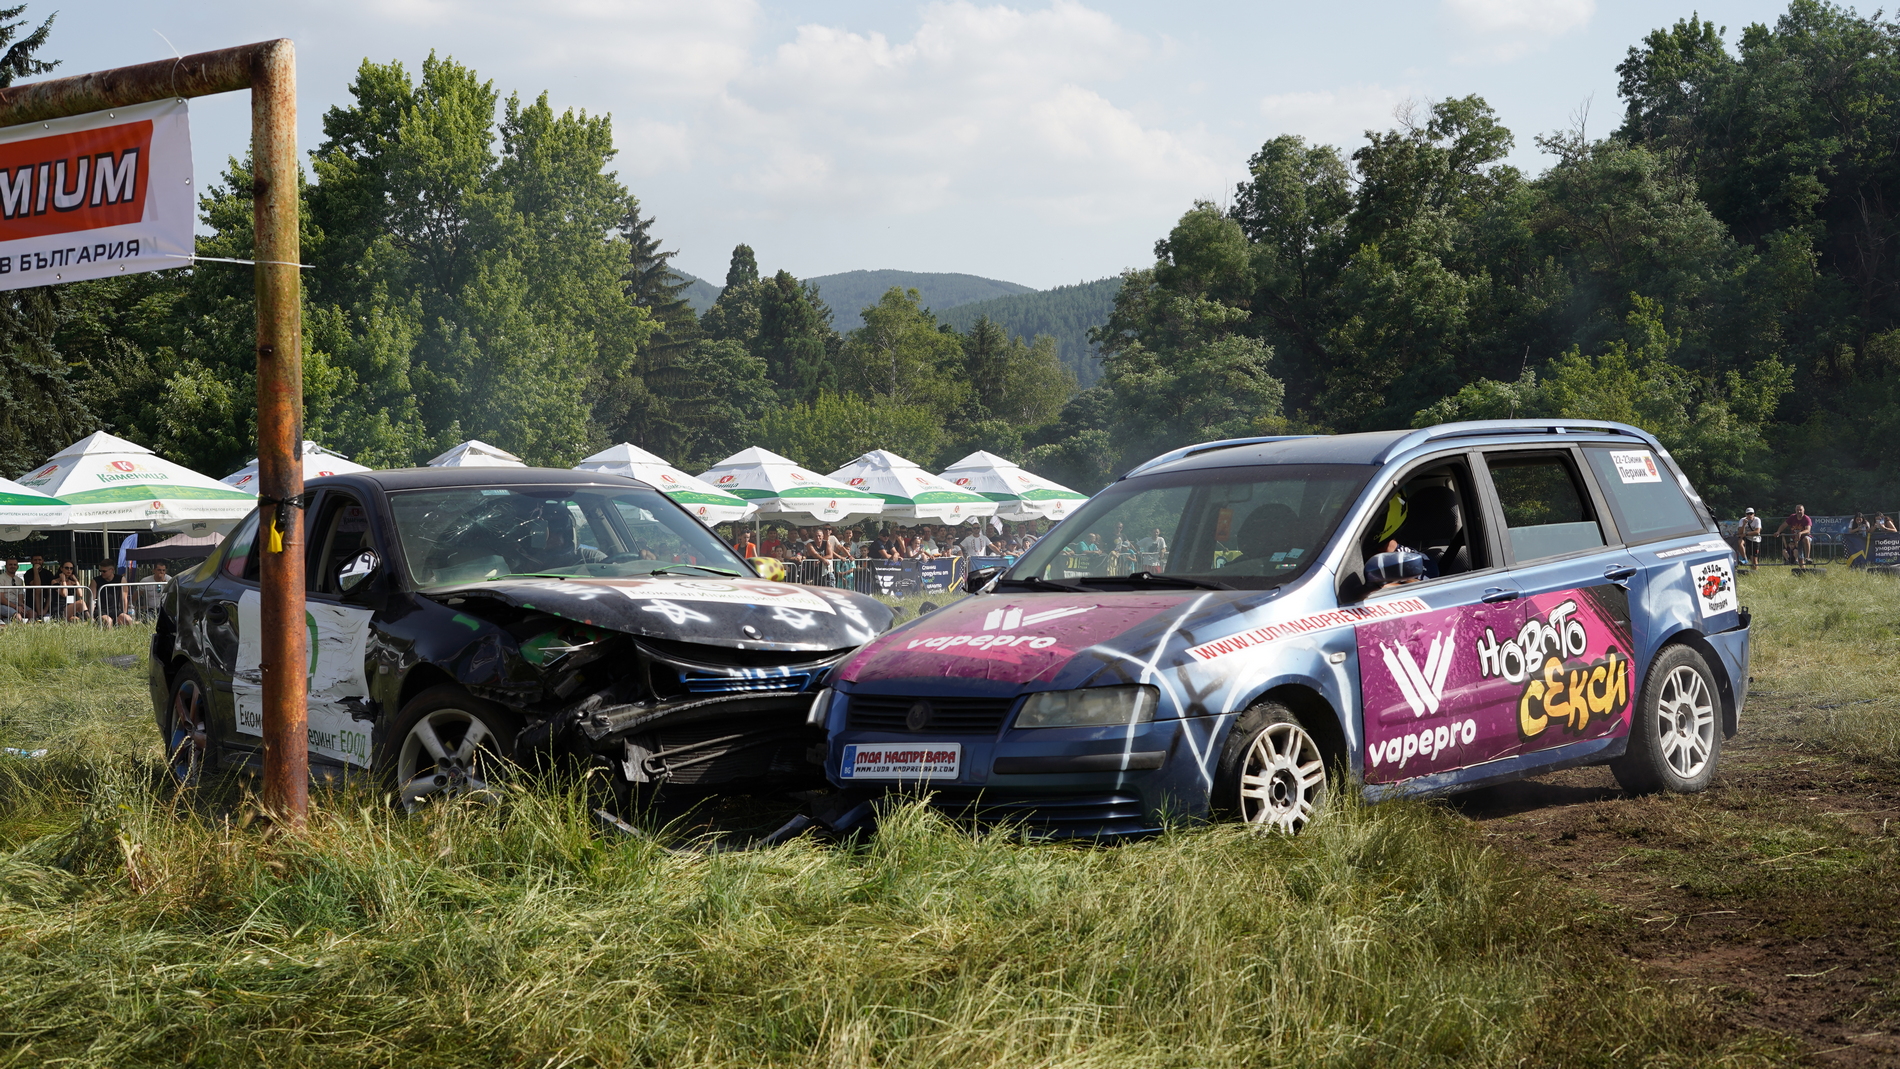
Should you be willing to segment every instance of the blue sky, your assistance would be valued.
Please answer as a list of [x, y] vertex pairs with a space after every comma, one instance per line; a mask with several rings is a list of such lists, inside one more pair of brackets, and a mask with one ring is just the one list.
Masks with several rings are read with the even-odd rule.
[[[620, 175], [653, 216], [679, 267], [719, 281], [734, 243], [752, 244], [763, 268], [809, 277], [858, 268], [967, 272], [1042, 287], [1101, 277], [1152, 261], [1152, 245], [1195, 199], [1227, 200], [1249, 154], [1269, 137], [1290, 132], [1351, 148], [1366, 127], [1390, 127], [1396, 106], [1473, 93], [1485, 96], [1519, 138], [1515, 162], [1533, 172], [1543, 165], [1531, 136], [1571, 125], [1587, 104], [1590, 132], [1606, 133], [1621, 120], [1614, 67], [1645, 32], [1691, 15], [1694, 5], [1603, 0], [1439, 0], [1337, 4], [1269, 2], [763, 3], [752, 0], [546, 0], [533, 4], [495, 0], [89, 0], [61, 7], [49, 51], [66, 75], [283, 35], [298, 42], [302, 147], [318, 144], [322, 112], [348, 100], [347, 85], [362, 59], [401, 60], [413, 70], [432, 48], [471, 66], [502, 89], [614, 117]], [[194, 148], [201, 185], [246, 144], [249, 104], [234, 95], [194, 102]], [[1785, 4], [1737, 0], [1699, 9], [1734, 35], [1749, 22], [1772, 22]], [[29, 17], [53, 9], [35, 0]]]

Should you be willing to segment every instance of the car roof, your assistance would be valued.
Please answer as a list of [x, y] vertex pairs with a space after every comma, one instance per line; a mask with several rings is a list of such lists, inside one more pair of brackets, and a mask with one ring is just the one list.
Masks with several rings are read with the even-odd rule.
[[1521, 444], [1530, 439], [1546, 438], [1554, 442], [1605, 441], [1662, 449], [1654, 436], [1638, 428], [1614, 422], [1555, 418], [1469, 421], [1414, 429], [1376, 431], [1336, 435], [1283, 436], [1223, 440], [1196, 444], [1159, 455], [1125, 473], [1121, 478], [1215, 467], [1313, 463], [1382, 465], [1417, 450], [1456, 441], [1464, 445], [1486, 444], [1485, 439]]
[[386, 491], [483, 486], [565, 487], [588, 486], [638, 487], [655, 489], [648, 484], [622, 475], [548, 468], [484, 467], [433, 468], [423, 467], [355, 472], [313, 479], [306, 486], [310, 488], [368, 483]]

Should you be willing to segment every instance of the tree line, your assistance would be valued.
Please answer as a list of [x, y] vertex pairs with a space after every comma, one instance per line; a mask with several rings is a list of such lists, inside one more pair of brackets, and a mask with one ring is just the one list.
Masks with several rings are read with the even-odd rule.
[[[455, 61], [430, 57], [414, 77], [400, 64], [362, 64], [345, 103], [326, 114], [304, 199], [307, 433], [372, 465], [415, 464], [459, 439], [479, 436], [538, 463], [567, 464], [610, 441], [631, 440], [690, 468], [758, 443], [825, 471], [877, 446], [935, 465], [984, 447], [1086, 491], [1159, 450], [1217, 436], [1362, 430], [1511, 415], [1622, 419], [1658, 433], [1718, 509], [1803, 503], [1822, 512], [1893, 506], [1900, 381], [1900, 113], [1900, 26], [1816, 0], [1795, 0], [1774, 24], [1747, 26], [1730, 47], [1721, 28], [1694, 16], [1645, 36], [1618, 65], [1621, 123], [1605, 137], [1577, 127], [1534, 137], [1551, 163], [1535, 175], [1506, 163], [1517, 136], [1475, 95], [1417, 106], [1349, 151], [1280, 135], [1258, 149], [1228, 207], [1196, 203], [1156, 245], [1153, 265], [1122, 274], [1106, 319], [1089, 332], [1101, 377], [1081, 390], [1053, 335], [1075, 334], [1092, 286], [1048, 296], [1035, 323], [933, 313], [913, 290], [891, 289], [842, 334], [817, 288], [737, 247], [717, 302], [695, 315], [651, 218], [608, 170], [614, 155], [609, 119], [507, 96]], [[252, 455], [250, 273], [208, 263], [188, 270], [9, 293], [0, 304], [0, 464], [14, 472], [101, 425], [198, 469], [222, 474]], [[241, 158], [202, 197], [205, 255], [249, 257], [249, 175]], [[31, 72], [44, 35], [5, 10], [0, 80]]]

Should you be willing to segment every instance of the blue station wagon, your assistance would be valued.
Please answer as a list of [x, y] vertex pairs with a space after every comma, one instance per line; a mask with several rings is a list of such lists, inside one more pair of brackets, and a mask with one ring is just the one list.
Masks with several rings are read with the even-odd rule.
[[1240, 439], [1199, 444], [1157, 457], [1116, 480], [1004, 572], [972, 575], [972, 596], [876, 637], [835, 671], [816, 710], [828, 728], [826, 775], [840, 788], [878, 791], [927, 785], [936, 804], [977, 819], [1017, 821], [1044, 835], [1091, 837], [1153, 832], [1173, 818], [1222, 817], [1296, 833], [1321, 811], [1329, 790], [1360, 789], [1369, 797], [1445, 794], [1578, 765], [1607, 764], [1629, 790], [1695, 792], [1709, 785], [1725, 739], [1736, 732], [1748, 682], [1749, 614], [1738, 602], [1730, 550], [1694, 489], [1656, 438], [1632, 426], [1597, 421], [1502, 420], [1352, 435]]

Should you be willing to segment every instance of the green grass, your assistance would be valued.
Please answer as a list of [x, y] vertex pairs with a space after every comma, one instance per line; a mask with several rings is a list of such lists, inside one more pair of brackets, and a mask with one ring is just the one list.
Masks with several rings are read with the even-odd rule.
[[1523, 869], [1438, 806], [1342, 806], [1300, 839], [1252, 836], [1232, 827], [1189, 829], [1113, 849], [1044, 844], [952, 827], [921, 805], [895, 808], [874, 837], [831, 845], [802, 839], [766, 852], [671, 854], [658, 841], [601, 836], [576, 790], [514, 788], [499, 805], [444, 808], [407, 820], [364, 793], [317, 791], [308, 834], [278, 835], [245, 823], [241, 782], [175, 793], [164, 775], [140, 671], [106, 667], [97, 658], [137, 648], [139, 636], [44, 628], [0, 631], [0, 691], [6, 695], [9, 743], [52, 747], [42, 760], [0, 760], [0, 1066], [260, 1065], [1069, 1066], [1572, 1066], [1772, 1064], [1786, 1048], [1776, 1039], [1727, 1031], [1676, 989], [1654, 984], [1582, 934], [1585, 910], [1573, 892]]
[[1739, 577], [1741, 599], [1754, 613], [1753, 664], [1754, 685], [1762, 694], [1800, 709], [1798, 729], [1807, 742], [1890, 765], [1900, 763], [1900, 578], [1830, 566], [1822, 574], [1796, 575], [1777, 567]]

